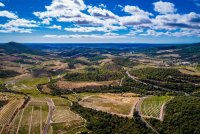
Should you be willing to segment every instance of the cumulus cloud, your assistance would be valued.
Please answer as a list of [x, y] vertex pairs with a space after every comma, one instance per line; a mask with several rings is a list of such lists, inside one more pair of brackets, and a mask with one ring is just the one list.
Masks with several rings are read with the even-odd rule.
[[5, 11], [0, 11], [0, 17], [5, 17], [11, 19], [17, 19], [18, 17], [18, 16], [11, 12], [4, 10]]
[[151, 19], [148, 17], [137, 15], [133, 16], [129, 16], [121, 17], [120, 20], [121, 24], [125, 26], [144, 26], [150, 24], [151, 24]]
[[178, 28], [181, 29], [179, 28], [188, 29], [199, 29], [200, 27], [200, 23], [199, 25], [200, 19], [200, 14], [197, 14], [193, 12], [192, 12], [188, 14], [179, 15], [181, 14], [171, 14], [161, 15], [155, 16], [157, 17], [153, 20], [154, 24], [154, 28], [160, 29], [173, 30], [174, 30]]
[[125, 26], [139, 26], [144, 27], [150, 24], [151, 22], [151, 18], [150, 20], [149, 16], [153, 16], [154, 15], [148, 12], [145, 12], [145, 11], [136, 6], [125, 6], [123, 10], [124, 11], [132, 15], [130, 16], [124, 16], [120, 17], [120, 23]]
[[[73, 17], [81, 18], [82, 16], [81, 10], [87, 9], [86, 8], [86, 6], [82, 0], [53, 0], [51, 4], [49, 6], [45, 6], [46, 10], [47, 11], [39, 12], [34, 12], [33, 14], [41, 19], [56, 18], [54, 19], [60, 20], [58, 19], [67, 21], [69, 18], [69, 22]], [[64, 19], [59, 19], [62, 17]]]
[[61, 30], [61, 26], [55, 25], [47, 27], [51, 29], [56, 29]]
[[153, 3], [154, 7], [154, 9], [155, 11], [160, 13], [161, 14], [167, 14], [174, 13], [178, 10], [176, 9], [174, 4], [169, 2], [158, 1], [158, 2]]
[[12, 20], [2, 26], [5, 27], [29, 27], [27, 28], [34, 27], [38, 27], [38, 25], [36, 21], [32, 20], [20, 19], [15, 19], [17, 20]]
[[31, 33], [32, 31], [32, 29], [30, 28], [38, 27], [38, 25], [36, 21], [23, 19], [14, 19], [16, 20], [11, 20], [4, 24], [0, 24], [0, 32], [9, 33], [13, 32], [26, 33]]
[[146, 12], [138, 7], [139, 6], [130, 6], [128, 5], [124, 7], [124, 11], [131, 14], [136, 15], [149, 16], [153, 16], [153, 14], [148, 12]]
[[[62, 30], [70, 32], [76, 32], [80, 34], [66, 35], [47, 35], [43, 37], [60, 38], [100, 38], [109, 38], [132, 37], [137, 35], [148, 36], [173, 36], [177, 37], [184, 36], [199, 36], [200, 22], [200, 15], [194, 12], [183, 14], [178, 13], [173, 3], [160, 1], [153, 3], [154, 7], [154, 11], [159, 13], [157, 16], [154, 14], [144, 10], [137, 6], [128, 5], [124, 6], [118, 5], [114, 8], [121, 10], [122, 14], [116, 14], [111, 10], [107, 9], [106, 5], [102, 4], [93, 6], [91, 5], [86, 5], [83, 0], [53, 0], [50, 4], [46, 6], [44, 11], [36, 11], [32, 13], [39, 18], [41, 22], [37, 22], [33, 20], [20, 19], [17, 15], [11, 12], [7, 11], [0, 11], [0, 17], [4, 17], [8, 19], [8, 22], [4, 24], [0, 24], [0, 32], [9, 33], [9, 32], [30, 33], [34, 30], [33, 29], [39, 26], [43, 26], [46, 28]], [[120, 30], [124, 30], [123, 33], [125, 34], [116, 34]], [[62, 24], [65, 24], [69, 27], [61, 27]], [[102, 34], [90, 34], [94, 32], [100, 33]], [[52, 24], [57, 21], [57, 25]], [[87, 35], [85, 34], [82, 33], [87, 33]]]
[[89, 7], [88, 11], [92, 17], [93, 16], [103, 18], [117, 19], [119, 17], [110, 11], [105, 9], [104, 9], [96, 7]]
[[5, 6], [1, 1], [0, 3], [0, 7], [4, 7]]

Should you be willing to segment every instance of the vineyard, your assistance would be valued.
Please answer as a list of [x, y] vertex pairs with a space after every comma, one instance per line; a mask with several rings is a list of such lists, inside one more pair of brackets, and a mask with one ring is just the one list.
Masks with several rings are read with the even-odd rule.
[[48, 78], [34, 78], [30, 77], [29, 79], [22, 79], [18, 81], [14, 81], [13, 83], [7, 85], [7, 88], [17, 91], [18, 91], [28, 94], [36, 95], [40, 93], [37, 88], [38, 83], [39, 84], [43, 84], [48, 82]]
[[164, 106], [165, 103], [171, 99], [171, 97], [169, 96], [149, 96], [151, 97], [147, 97], [146, 100], [145, 98], [141, 106], [141, 111], [143, 116], [146, 117], [160, 119], [162, 113], [160, 112], [163, 110]]
[[48, 108], [47, 103], [43, 102], [31, 101], [28, 105], [17, 114], [10, 130], [11, 134], [17, 133], [21, 134], [34, 133], [42, 133], [44, 125], [45, 125], [48, 113]]
[[15, 95], [8, 93], [2, 94], [1, 92], [0, 97], [3, 98], [7, 98], [8, 102], [6, 105], [4, 105], [0, 111], [0, 133], [6, 133], [9, 128], [12, 123], [11, 121], [15, 120], [15, 114], [17, 114], [24, 101], [24, 99], [19, 95]]
[[85, 129], [84, 128], [85, 121], [80, 116], [75, 113], [71, 111], [69, 106], [71, 105], [70, 102], [64, 99], [60, 98], [54, 98], [53, 100], [55, 105], [55, 109], [52, 118], [53, 116], [53, 123], [51, 123], [51, 124], [53, 128], [53, 133], [57, 134], [58, 133], [63, 130], [68, 133], [70, 130], [70, 132], [77, 128], [81, 129]]

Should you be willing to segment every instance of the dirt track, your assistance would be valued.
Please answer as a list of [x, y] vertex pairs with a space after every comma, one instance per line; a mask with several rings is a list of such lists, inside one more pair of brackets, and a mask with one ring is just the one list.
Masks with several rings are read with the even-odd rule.
[[145, 120], [142, 116], [141, 109], [141, 105], [144, 99], [148, 97], [142, 97], [144, 98], [140, 98], [140, 99], [137, 103], [135, 107], [136, 110], [140, 116], [142, 121], [146, 124], [146, 126], [156, 133], [157, 134], [159, 134], [155, 128]]

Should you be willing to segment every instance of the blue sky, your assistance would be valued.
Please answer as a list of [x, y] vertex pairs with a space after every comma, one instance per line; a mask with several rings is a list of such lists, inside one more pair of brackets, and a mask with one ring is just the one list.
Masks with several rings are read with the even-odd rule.
[[46, 42], [69, 43], [82, 42], [86, 43], [89, 42], [93, 43], [96, 42], [103, 42], [118, 43], [122, 42], [127, 43], [187, 43], [200, 42], [200, 0], [165, 0], [161, 1], [157, 0], [0, 0], [0, 42], [7, 42], [11, 41], [31, 43]]

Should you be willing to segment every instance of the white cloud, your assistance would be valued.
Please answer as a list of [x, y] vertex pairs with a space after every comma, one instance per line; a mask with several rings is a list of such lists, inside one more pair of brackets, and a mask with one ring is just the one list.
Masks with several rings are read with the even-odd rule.
[[51, 23], [49, 22], [53, 20], [50, 18], [46, 18], [44, 19], [43, 19], [41, 23], [47, 25], [49, 25]]
[[82, 33], [88, 32], [92, 32], [96, 31], [101, 32], [108, 32], [109, 30], [104, 27], [80, 27], [76, 28], [67, 28], [63, 29], [66, 31], [75, 32], [84, 32]]
[[[65, 31], [82, 33], [97, 32], [103, 32], [103, 35], [98, 34], [86, 35], [79, 34], [67, 35], [47, 35], [44, 37], [63, 38], [106, 38], [107, 35], [109, 39], [110, 38], [118, 37], [123, 36], [121, 37], [127, 36], [126, 37], [138, 35], [149, 36], [184, 36], [189, 35], [189, 31], [193, 35], [199, 35], [200, 23], [200, 15], [196, 13], [192, 12], [187, 14], [179, 14], [173, 3], [160, 1], [153, 3], [155, 11], [159, 13], [157, 16], [136, 6], [127, 5], [123, 7], [120, 5], [116, 6], [129, 15], [123, 15], [121, 16], [114, 13], [110, 10], [106, 9], [106, 5], [102, 4], [95, 6], [91, 6], [85, 5], [84, 0], [52, 0], [51, 4], [45, 7], [45, 11], [36, 12], [32, 13], [36, 16], [41, 19], [41, 24], [49, 25], [55, 21], [62, 23], [70, 22], [69, 26], [64, 28]], [[61, 26], [51, 24], [48, 28], [61, 30]], [[122, 35], [119, 35], [112, 33], [120, 30], [124, 30], [126, 32]], [[184, 35], [183, 31], [187, 32]]]
[[123, 10], [124, 11], [132, 15], [130, 16], [123, 16], [119, 18], [120, 20], [121, 25], [128, 26], [133, 26], [131, 27], [139, 26], [144, 27], [149, 26], [150, 23], [151, 25], [151, 18], [150, 20], [149, 16], [153, 16], [154, 15], [148, 12], [145, 12], [145, 11], [136, 6], [131, 6], [127, 5], [129, 6], [125, 6]]
[[23, 19], [18, 19], [14, 20], [11, 20], [4, 24], [0, 24], [0, 32], [7, 33], [15, 32], [22, 33], [32, 33], [33, 30], [29, 28], [39, 27], [38, 26], [38, 25], [36, 21]]
[[101, 18], [105, 18], [116, 19], [119, 17], [110, 11], [105, 9], [103, 9], [96, 7], [89, 7], [88, 12], [89, 12], [91, 16], [93, 16]]
[[181, 14], [172, 14], [160, 15], [156, 16], [156, 18], [152, 20], [154, 24], [154, 28], [157, 29], [176, 30], [174, 29], [200, 29], [200, 23], [199, 25], [200, 19], [200, 14], [197, 14], [193, 12], [192, 12], [188, 14], [179, 15]]
[[45, 35], [42, 37], [47, 38], [75, 38], [82, 39], [86, 38], [91, 39], [91, 38], [98, 39], [96, 38], [101, 39], [113, 39], [118, 38], [116, 39], [121, 38], [128, 38], [128, 36], [124, 35], [112, 34], [107, 33], [102, 35], [100, 34], [91, 34], [93, 35], [89, 34], [91, 35], [87, 34], [79, 34], [65, 35]]
[[2, 26], [5, 27], [29, 27], [27, 28], [34, 27], [38, 27], [38, 25], [36, 21], [23, 19], [18, 19], [14, 20], [11, 20], [7, 23]]
[[160, 13], [161, 14], [167, 14], [174, 13], [178, 10], [174, 7], [176, 6], [172, 3], [168, 2], [165, 2], [160, 1], [153, 3], [154, 7], [154, 9], [155, 11]]
[[99, 7], [104, 8], [108, 7], [107, 6], [103, 4], [100, 4]]
[[106, 25], [108, 26], [98, 27], [81, 27], [67, 28], [63, 29], [66, 31], [75, 32], [84, 32], [82, 33], [87, 32], [107, 32], [116, 31], [124, 29], [126, 29], [126, 27], [122, 26], [118, 26]]
[[149, 17], [137, 15], [133, 15], [135, 16], [130, 16], [120, 17], [120, 21], [123, 26], [134, 26], [132, 27], [136, 26], [139, 26], [144, 27], [149, 25], [150, 23], [151, 25], [151, 19]]
[[148, 12], [146, 12], [138, 7], [136, 6], [130, 6], [128, 5], [124, 7], [124, 11], [131, 14], [136, 15], [149, 16], [153, 16], [153, 14]]
[[139, 35], [148, 36], [164, 36], [162, 35], [166, 36], [170, 36], [170, 33], [168, 32], [160, 32], [153, 30], [150, 29], [146, 31], [147, 32]]
[[18, 17], [18, 16], [11, 12], [4, 10], [5, 11], [0, 11], [0, 17], [5, 17], [11, 19], [17, 19]]
[[83, 14], [79, 11], [86, 9], [86, 6], [82, 0], [53, 0], [51, 4], [52, 5], [46, 6], [45, 5], [46, 11], [42, 12], [34, 12], [33, 14], [41, 19], [54, 18], [58, 20], [61, 18], [65, 18], [65, 20], [70, 19], [73, 17], [81, 17], [81, 14]]
[[4, 7], [5, 6], [1, 1], [0, 3], [0, 7]]
[[0, 29], [0, 33], [10, 33], [14, 32], [19, 33], [32, 33], [32, 29], [28, 29], [15, 27], [10, 27], [6, 29]]
[[47, 27], [51, 29], [56, 29], [61, 30], [61, 26], [54, 25], [52, 26]]

